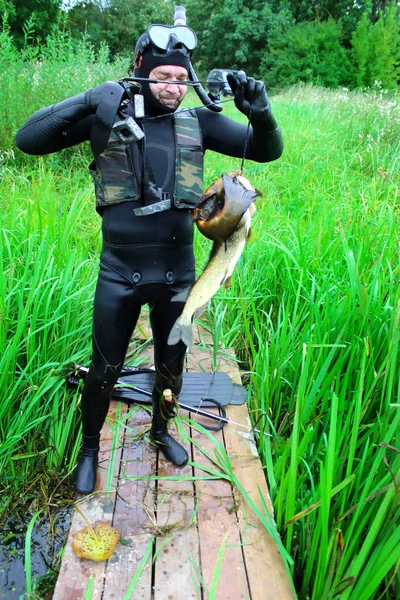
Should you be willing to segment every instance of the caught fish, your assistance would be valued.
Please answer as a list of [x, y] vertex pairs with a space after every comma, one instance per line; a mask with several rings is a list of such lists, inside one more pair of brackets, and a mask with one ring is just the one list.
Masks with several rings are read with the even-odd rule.
[[[222, 285], [229, 287], [233, 271], [251, 234], [251, 217], [255, 209], [253, 202], [259, 194], [246, 180], [246, 187], [237, 174], [225, 175], [221, 178], [223, 186], [213, 191], [208, 198], [202, 197], [195, 209], [194, 216], [199, 225], [203, 223], [203, 229], [214, 242], [209, 260], [202, 274], [188, 291], [186, 290], [173, 297], [172, 301], [186, 302], [182, 313], [175, 323], [170, 333], [168, 340], [168, 345], [176, 345], [181, 339], [189, 348], [192, 343], [192, 321], [199, 317], [211, 299]], [[221, 227], [214, 226], [215, 219]], [[204, 196], [208, 195], [209, 187]]]
[[[242, 171], [234, 171], [228, 174], [224, 174], [216, 181], [208, 187], [194, 208], [193, 219], [196, 223], [199, 230], [204, 236], [216, 242], [224, 242], [233, 234], [237, 227], [241, 218], [255, 198], [254, 193], [261, 195], [242, 174]], [[253, 193], [245, 194], [245, 189]], [[243, 190], [239, 192], [240, 188], [238, 183], [242, 186]]]

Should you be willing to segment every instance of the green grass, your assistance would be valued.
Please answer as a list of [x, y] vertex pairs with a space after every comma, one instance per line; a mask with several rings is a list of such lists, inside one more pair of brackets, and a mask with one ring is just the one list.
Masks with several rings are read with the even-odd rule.
[[[231, 289], [218, 292], [205, 316], [219, 350], [234, 346], [249, 388], [251, 416], [261, 431], [257, 441], [275, 509], [275, 520], [300, 599], [392, 599], [399, 596], [398, 488], [400, 471], [399, 442], [400, 245], [399, 200], [399, 101], [382, 93], [364, 94], [296, 87], [272, 98], [273, 110], [284, 132], [285, 150], [282, 159], [267, 165], [245, 162], [245, 174], [262, 193], [253, 222], [253, 235], [235, 272]], [[49, 46], [55, 67], [44, 61], [40, 71], [51, 83], [62, 70], [65, 87], [43, 86], [49, 93], [38, 98], [31, 89], [35, 80], [35, 60], [19, 60], [4, 33], [0, 41], [3, 79], [0, 106], [2, 112], [0, 166], [1, 273], [0, 278], [0, 436], [1, 510], [13, 505], [20, 496], [32, 498], [32, 483], [41, 473], [66, 475], [75, 464], [79, 443], [79, 394], [66, 389], [65, 376], [74, 362], [88, 364], [90, 353], [91, 310], [100, 248], [100, 220], [95, 213], [92, 184], [85, 170], [88, 159], [87, 148], [44, 158], [24, 157], [15, 151], [12, 140], [15, 130], [33, 110], [89, 86], [122, 68], [110, 67], [104, 57], [85, 79], [84, 72], [93, 59], [82, 51], [79, 60], [67, 43]], [[239, 168], [242, 161], [207, 153], [205, 186], [224, 172]], [[196, 234], [195, 245], [199, 272], [207, 259], [210, 243]], [[21, 89], [9, 66], [14, 61], [27, 80]], [[220, 465], [232, 482], [228, 458], [219, 454]], [[18, 86], [24, 99], [18, 105], [9, 101]], [[223, 112], [246, 121], [228, 102]], [[267, 529], [272, 527], [266, 516], [260, 513]], [[218, 369], [218, 354], [215, 350], [213, 362]], [[220, 568], [216, 564], [215, 589]], [[63, 52], [69, 61], [58, 61]]]
[[93, 259], [98, 242], [97, 228], [85, 221], [84, 213], [90, 198], [88, 190], [81, 192], [79, 178], [58, 176], [41, 165], [33, 172], [20, 176], [17, 171], [4, 174], [0, 187], [0, 197], [2, 237], [0, 248], [0, 308], [2, 319], [0, 334], [0, 387], [3, 400], [0, 407], [0, 429], [2, 442], [0, 448], [0, 469], [9, 476], [7, 484], [18, 490], [21, 481], [31, 473], [37, 460], [51, 468], [64, 463], [71, 467], [76, 453], [74, 438], [71, 434], [76, 424], [76, 395], [67, 394], [63, 380], [70, 365], [77, 361], [87, 361], [89, 351], [87, 343], [91, 325], [91, 305], [97, 264]]
[[[285, 546], [295, 560], [292, 572], [300, 598], [394, 598], [398, 593], [393, 577], [399, 566], [400, 548], [396, 529], [399, 525], [398, 488], [400, 472], [399, 443], [399, 343], [400, 339], [399, 184], [399, 104], [383, 96], [295, 88], [273, 99], [274, 110], [284, 132], [286, 148], [283, 158], [270, 165], [245, 164], [245, 174], [262, 193], [253, 225], [253, 238], [246, 248], [229, 291], [221, 290], [213, 301], [208, 318], [220, 328], [220, 316], [224, 312], [221, 346], [234, 346], [247, 369], [253, 419], [274, 437], [261, 434], [258, 441], [274, 504], [276, 521]], [[202, 240], [197, 239], [198, 251], [202, 249]]]

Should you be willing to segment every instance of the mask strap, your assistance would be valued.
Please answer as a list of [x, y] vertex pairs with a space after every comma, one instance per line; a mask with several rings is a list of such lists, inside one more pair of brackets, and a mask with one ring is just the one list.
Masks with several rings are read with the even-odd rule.
[[141, 50], [139, 49], [136, 54], [133, 64], [134, 68], [140, 69], [139, 68], [141, 67], [143, 58], [143, 54]]

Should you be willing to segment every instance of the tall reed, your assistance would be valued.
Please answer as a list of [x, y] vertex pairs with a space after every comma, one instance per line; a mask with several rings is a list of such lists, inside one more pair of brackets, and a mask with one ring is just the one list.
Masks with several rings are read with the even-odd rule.
[[108, 80], [116, 80], [126, 75], [129, 63], [128, 57], [117, 57], [114, 61], [110, 60], [108, 48], [104, 46], [96, 53], [88, 38], [73, 40], [69, 34], [57, 27], [41, 46], [28, 45], [20, 51], [16, 47], [5, 21], [0, 32], [0, 147], [2, 152], [15, 149], [15, 134], [17, 130], [34, 111], [87, 90]]
[[[294, 88], [272, 99], [273, 108], [284, 134], [286, 148], [282, 159], [267, 165], [245, 162], [245, 175], [263, 192], [253, 224], [253, 236], [235, 273], [231, 289], [218, 292], [206, 316], [217, 325], [215, 342], [234, 347], [247, 373], [251, 413], [262, 432], [257, 440], [273, 499], [276, 521], [286, 549], [294, 560], [293, 573], [300, 598], [390, 599], [400, 595], [397, 573], [400, 556], [398, 528], [399, 432], [399, 276], [399, 102], [385, 95], [327, 91], [316, 88]], [[73, 150], [40, 159], [14, 154], [14, 132], [35, 109], [88, 88], [105, 79], [116, 79], [125, 65], [110, 65], [105, 54], [95, 58], [87, 44], [79, 52], [62, 33], [49, 39], [46, 51], [17, 54], [5, 29], [0, 37], [0, 172], [1, 267], [0, 284], [0, 465], [3, 508], [34, 474], [52, 468], [70, 470], [77, 454], [78, 394], [65, 390], [65, 375], [73, 362], [89, 361], [91, 306], [97, 268], [100, 222], [94, 214], [92, 186], [84, 172], [88, 152]], [[206, 184], [224, 172], [240, 167], [241, 160], [206, 154]], [[206, 260], [209, 244], [195, 235], [199, 270]], [[243, 121], [240, 113], [226, 106], [225, 113]]]
[[86, 216], [88, 205], [92, 205], [91, 189], [87, 187], [82, 191], [83, 178], [65, 175], [61, 177], [45, 167], [44, 160], [39, 160], [40, 168], [21, 174], [6, 172], [0, 184], [0, 214], [2, 237], [0, 248], [0, 303], [2, 317], [0, 331], [0, 385], [2, 400], [0, 407], [0, 469], [10, 488], [19, 489], [23, 481], [28, 481], [40, 464], [46, 467], [70, 466], [76, 456], [76, 437], [73, 433], [77, 422], [77, 395], [66, 391], [65, 376], [73, 363], [88, 360], [91, 323], [91, 305], [96, 273], [96, 262], [91, 260], [99, 245], [98, 223], [89, 222]]
[[246, 164], [245, 173], [263, 193], [253, 224], [253, 236], [238, 267], [231, 290], [219, 292], [211, 307], [212, 321], [224, 310], [223, 344], [234, 347], [248, 369], [252, 415], [262, 432], [258, 441], [274, 504], [276, 520], [286, 548], [296, 560], [293, 574], [300, 598], [348, 598], [353, 600], [396, 597], [394, 578], [400, 561], [398, 488], [400, 475], [399, 436], [400, 363], [399, 216], [398, 212], [400, 104], [393, 98], [296, 88], [272, 100], [287, 144], [283, 158], [269, 166]]

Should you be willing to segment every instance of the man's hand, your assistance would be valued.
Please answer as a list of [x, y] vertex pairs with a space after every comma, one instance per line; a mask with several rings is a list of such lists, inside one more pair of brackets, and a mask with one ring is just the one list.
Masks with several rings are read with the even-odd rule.
[[96, 113], [99, 104], [101, 99], [113, 94], [114, 93], [120, 96], [121, 94], [121, 85], [118, 83], [109, 81], [89, 90], [85, 94], [85, 100], [86, 104], [92, 113]]
[[244, 114], [252, 120], [266, 120], [270, 118], [272, 113], [264, 83], [251, 77], [248, 77], [244, 71], [238, 71], [236, 78], [231, 72], [226, 76], [233, 93], [236, 107]]

